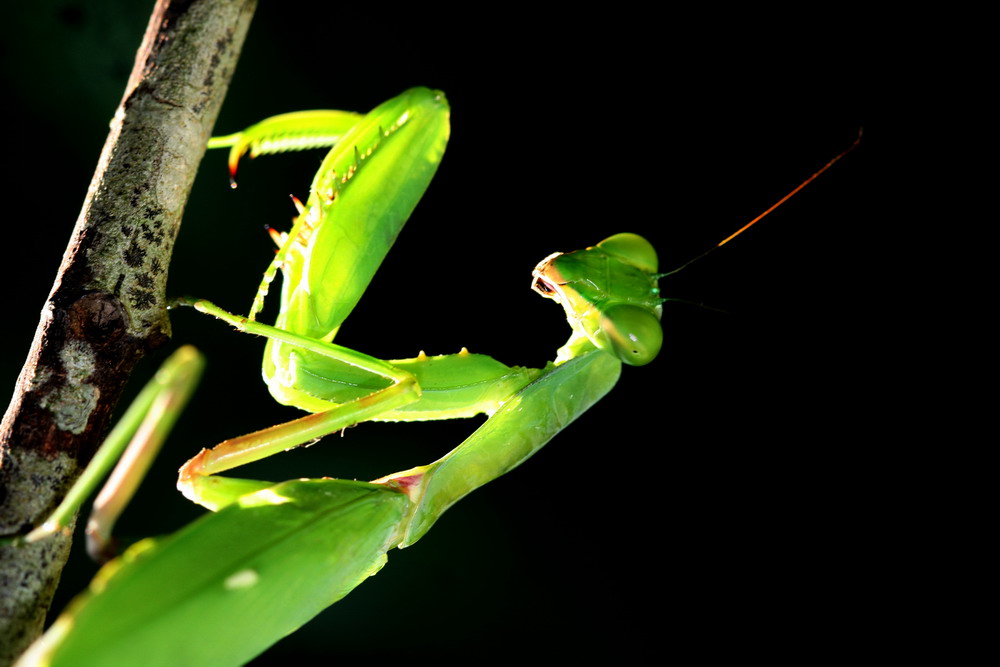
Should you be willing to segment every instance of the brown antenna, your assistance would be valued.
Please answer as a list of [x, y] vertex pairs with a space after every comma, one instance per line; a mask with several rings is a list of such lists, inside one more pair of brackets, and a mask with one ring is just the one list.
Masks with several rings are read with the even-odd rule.
[[659, 275], [658, 277], [665, 277], [678, 272], [734, 239], [773, 211], [826, 171], [842, 158], [853, 150], [860, 143], [863, 128], [859, 128], [858, 135], [854, 142], [846, 149], [834, 157], [816, 172], [760, 214], [748, 222], [735, 232], [708, 250], [702, 253], [674, 270]]

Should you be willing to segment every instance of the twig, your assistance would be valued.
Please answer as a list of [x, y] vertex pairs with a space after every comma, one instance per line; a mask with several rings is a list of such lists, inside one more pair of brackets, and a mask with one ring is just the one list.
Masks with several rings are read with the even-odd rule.
[[[108, 430], [111, 413], [137, 360], [166, 341], [170, 333], [165, 296], [167, 269], [185, 204], [237, 60], [257, 1], [253, 0], [158, 0], [85, 200], [0, 431], [0, 535], [22, 534], [52, 510], [83, 468]], [[39, 634], [70, 545], [70, 536], [63, 535], [26, 547], [0, 547], [0, 665], [9, 664]]]

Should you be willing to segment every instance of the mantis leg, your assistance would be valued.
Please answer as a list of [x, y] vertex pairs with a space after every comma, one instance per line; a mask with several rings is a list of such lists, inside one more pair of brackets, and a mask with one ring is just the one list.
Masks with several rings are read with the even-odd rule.
[[216, 510], [232, 502], [244, 494], [271, 486], [271, 482], [214, 477], [210, 476], [272, 455], [317, 439], [330, 433], [367, 420], [415, 401], [420, 397], [420, 388], [413, 374], [378, 359], [338, 345], [300, 336], [224, 311], [208, 301], [198, 300], [184, 302], [200, 311], [226, 321], [242, 331], [286, 343], [364, 370], [392, 381], [387, 387], [329, 409], [223, 442], [211, 449], [204, 449], [181, 468], [178, 483], [179, 490], [189, 499], [210, 509]]
[[361, 114], [334, 110], [314, 110], [289, 113], [271, 117], [235, 134], [213, 137], [208, 142], [208, 149], [230, 147], [229, 162], [231, 187], [236, 188], [236, 175], [239, 161], [248, 151], [252, 159], [262, 155], [332, 146], [362, 118]]
[[133, 495], [198, 382], [204, 363], [202, 355], [192, 346], [183, 346], [167, 359], [117, 423], [82, 474], [53, 513], [39, 526], [23, 537], [15, 538], [14, 542], [33, 543], [68, 528], [80, 507], [114, 466], [114, 470], [95, 501], [87, 527], [87, 551], [95, 561], [107, 560], [111, 555], [109, 545], [113, 525]]

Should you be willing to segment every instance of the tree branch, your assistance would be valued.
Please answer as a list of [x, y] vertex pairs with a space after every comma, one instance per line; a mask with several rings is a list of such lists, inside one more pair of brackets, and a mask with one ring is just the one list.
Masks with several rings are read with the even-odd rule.
[[[143, 355], [165, 342], [170, 333], [165, 296], [167, 269], [185, 204], [236, 63], [256, 4], [254, 0], [158, 0], [85, 200], [0, 431], [0, 535], [20, 534], [46, 517], [85, 466], [108, 429], [111, 413], [135, 364]], [[24, 547], [0, 547], [0, 665], [9, 663], [39, 634], [70, 545], [69, 534]]]

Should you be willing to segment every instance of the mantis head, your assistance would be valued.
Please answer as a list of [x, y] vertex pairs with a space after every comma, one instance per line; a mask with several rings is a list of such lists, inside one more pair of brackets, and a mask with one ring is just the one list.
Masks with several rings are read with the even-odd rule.
[[631, 365], [645, 365], [656, 357], [662, 345], [661, 304], [657, 282], [658, 261], [655, 250], [647, 240], [635, 234], [622, 233], [610, 237], [592, 247], [569, 253], [554, 253], [540, 262], [533, 271], [532, 289], [545, 297], [553, 299], [563, 306], [575, 337], [584, 337], [596, 347]]

